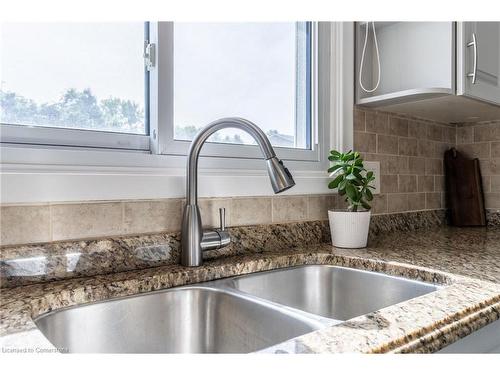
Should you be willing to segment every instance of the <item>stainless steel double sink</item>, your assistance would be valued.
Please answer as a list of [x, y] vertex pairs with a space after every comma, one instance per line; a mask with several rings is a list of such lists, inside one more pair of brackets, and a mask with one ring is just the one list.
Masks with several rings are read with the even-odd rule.
[[35, 319], [35, 323], [54, 346], [68, 352], [137, 353], [245, 353], [257, 351], [295, 337], [435, 291], [439, 286], [379, 273], [326, 265], [309, 265], [262, 272], [183, 287], [170, 289], [63, 309], [45, 314]]

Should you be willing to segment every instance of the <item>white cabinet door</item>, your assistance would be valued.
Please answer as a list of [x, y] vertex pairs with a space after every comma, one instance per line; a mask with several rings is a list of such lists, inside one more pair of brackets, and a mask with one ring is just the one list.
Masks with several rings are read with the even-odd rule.
[[459, 22], [457, 26], [457, 94], [486, 101], [491, 103], [500, 105], [500, 22]]

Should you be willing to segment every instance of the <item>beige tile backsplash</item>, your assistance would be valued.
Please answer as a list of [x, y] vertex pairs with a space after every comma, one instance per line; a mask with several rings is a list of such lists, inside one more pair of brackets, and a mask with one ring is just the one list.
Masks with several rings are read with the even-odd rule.
[[175, 231], [180, 230], [181, 214], [181, 208], [182, 202], [178, 199], [173, 199], [169, 200], [157, 200], [145, 201], [123, 202], [123, 231], [126, 233], [139, 233], [156, 232]]
[[[22, 244], [123, 235], [180, 231], [184, 199], [153, 200], [65, 203], [33, 205], [1, 205], [1, 224], [0, 229], [2, 245]], [[268, 197], [201, 198], [199, 202], [204, 227], [219, 227], [219, 207], [226, 208], [226, 226], [237, 226], [327, 219], [328, 209], [337, 207], [337, 198], [335, 194], [325, 195], [278, 196]]]
[[[236, 226], [249, 225], [255, 225], [268, 222], [270, 217], [272, 219], [272, 198], [268, 197], [242, 197], [232, 199], [232, 225]], [[320, 209], [324, 210], [324, 206]]]
[[326, 207], [338, 207], [337, 199], [338, 201], [339, 197], [335, 194], [331, 194], [333, 195], [307, 196], [308, 202], [308, 220], [328, 220], [328, 211], [323, 209]]
[[485, 194], [485, 204], [488, 209], [500, 209], [500, 121], [495, 122], [488, 122], [459, 125], [457, 129], [457, 149], [465, 154], [466, 156], [479, 159], [481, 171], [483, 178], [483, 187]]
[[280, 197], [276, 197], [272, 199], [272, 218], [273, 222], [303, 221], [308, 219], [308, 196], [282, 196]]
[[52, 230], [51, 231], [52, 240], [54, 241], [78, 238], [83, 232], [88, 237], [92, 237], [113, 235], [121, 232], [123, 227], [123, 204], [119, 202], [110, 202], [108, 203], [67, 204], [56, 204], [50, 206], [51, 213], [50, 220]]
[[0, 244], [30, 243], [51, 241], [51, 235], [50, 206], [46, 204], [41, 205], [4, 206], [0, 206]]
[[417, 211], [426, 209], [426, 193], [420, 192], [418, 193], [414, 193], [408, 194], [408, 209], [411, 211]]
[[457, 126], [429, 121], [358, 107], [354, 111], [354, 148], [362, 153], [366, 161], [380, 161], [380, 176], [381, 194], [376, 196], [372, 209], [374, 213], [387, 213], [440, 208], [444, 207], [444, 174], [443, 155], [446, 150], [456, 144], [457, 134]]

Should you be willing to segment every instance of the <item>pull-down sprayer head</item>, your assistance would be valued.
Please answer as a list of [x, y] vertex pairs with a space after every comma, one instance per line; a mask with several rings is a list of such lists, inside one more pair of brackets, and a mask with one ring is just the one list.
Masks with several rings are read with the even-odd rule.
[[267, 169], [271, 183], [273, 189], [276, 194], [280, 193], [294, 186], [295, 184], [294, 180], [291, 174], [288, 169], [284, 166], [283, 162], [275, 156], [271, 158], [266, 160]]

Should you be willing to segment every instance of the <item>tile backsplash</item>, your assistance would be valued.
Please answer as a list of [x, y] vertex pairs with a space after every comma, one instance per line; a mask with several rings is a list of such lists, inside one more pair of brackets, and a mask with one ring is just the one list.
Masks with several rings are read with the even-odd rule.
[[500, 120], [493, 122], [486, 122], [467, 124], [460, 124], [457, 128], [457, 150], [463, 152], [466, 156], [479, 159], [481, 171], [483, 178], [483, 187], [485, 194], [485, 202], [486, 208], [493, 209], [500, 209]]
[[[36, 243], [111, 236], [166, 232], [175, 232], [180, 230], [184, 199], [172, 198], [173, 199], [122, 201], [53, 203], [30, 205], [0, 205], [0, 245], [6, 245]], [[318, 220], [326, 220], [328, 209], [338, 207], [336, 194], [312, 195], [258, 197], [210, 198], [201, 198], [199, 202], [204, 227], [219, 227], [219, 207], [226, 207], [226, 225], [231, 226], [238, 226]]]
[[457, 127], [453, 125], [429, 121], [360, 107], [355, 107], [354, 112], [354, 148], [362, 153], [366, 161], [380, 161], [380, 194], [376, 196], [373, 206], [374, 213], [389, 213], [444, 208], [445, 204], [444, 166], [443, 155], [448, 148], [455, 146], [457, 135]]

